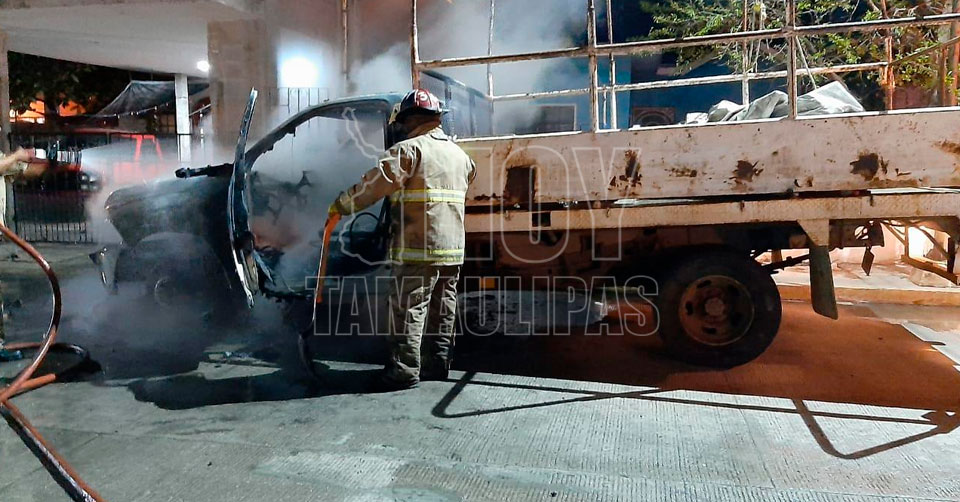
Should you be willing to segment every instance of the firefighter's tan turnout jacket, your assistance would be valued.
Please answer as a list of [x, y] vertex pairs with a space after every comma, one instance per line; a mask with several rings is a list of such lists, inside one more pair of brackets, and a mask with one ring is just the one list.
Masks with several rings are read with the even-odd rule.
[[397, 143], [378, 161], [378, 166], [366, 173], [361, 181], [339, 196], [334, 206], [344, 215], [361, 211], [386, 197], [391, 199], [391, 234], [390, 259], [398, 264], [459, 265], [463, 263], [465, 242], [464, 221], [465, 199], [469, 184], [477, 174], [475, 164], [465, 152], [438, 127], [432, 128], [427, 125], [413, 132], [410, 139]]

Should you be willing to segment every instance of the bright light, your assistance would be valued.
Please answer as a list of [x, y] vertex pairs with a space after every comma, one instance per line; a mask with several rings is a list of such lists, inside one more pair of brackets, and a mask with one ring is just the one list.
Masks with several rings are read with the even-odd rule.
[[210, 64], [207, 60], [202, 60], [197, 62], [196, 66], [198, 70], [204, 73], [208, 73], [210, 70]]
[[294, 57], [284, 62], [281, 67], [280, 76], [281, 87], [305, 88], [316, 87], [319, 85], [319, 71], [316, 65], [304, 57]]

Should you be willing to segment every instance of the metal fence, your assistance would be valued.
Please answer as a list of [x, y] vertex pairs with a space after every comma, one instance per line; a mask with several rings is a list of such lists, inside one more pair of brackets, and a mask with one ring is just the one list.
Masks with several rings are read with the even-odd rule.
[[330, 99], [330, 91], [328, 88], [310, 87], [278, 87], [276, 88], [267, 88], [261, 91], [261, 96], [262, 104], [279, 109], [285, 109], [288, 115], [292, 115], [306, 108], [318, 105]]
[[57, 134], [25, 134], [12, 136], [11, 143], [15, 145], [43, 150], [50, 164], [47, 170], [40, 177], [16, 180], [13, 184], [13, 219], [15, 232], [29, 242], [92, 243], [97, 240], [88, 227], [87, 203], [99, 190], [97, 178], [81, 170], [83, 149], [108, 144], [111, 137], [103, 134], [77, 135]]
[[14, 214], [15, 230], [18, 235], [30, 242], [88, 243], [97, 242], [89, 230], [87, 222], [86, 204], [90, 193], [79, 189], [76, 176], [59, 173], [46, 179], [42, 184], [22, 184], [18, 183], [14, 185]]

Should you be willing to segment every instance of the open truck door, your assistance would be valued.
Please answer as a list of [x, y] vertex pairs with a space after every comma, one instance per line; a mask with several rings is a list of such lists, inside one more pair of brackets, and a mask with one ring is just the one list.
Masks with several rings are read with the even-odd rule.
[[249, 219], [250, 186], [249, 181], [250, 170], [246, 158], [246, 146], [250, 127], [255, 110], [258, 94], [257, 89], [252, 89], [243, 115], [236, 148], [233, 173], [229, 184], [227, 210], [232, 260], [249, 307], [253, 306], [255, 293], [259, 291], [259, 280], [257, 267], [254, 255], [254, 240]]

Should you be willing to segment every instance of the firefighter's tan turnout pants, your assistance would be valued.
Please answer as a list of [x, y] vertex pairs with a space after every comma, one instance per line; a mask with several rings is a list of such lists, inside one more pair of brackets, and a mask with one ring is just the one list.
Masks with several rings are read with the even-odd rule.
[[389, 298], [390, 320], [388, 343], [390, 350], [390, 357], [387, 367], [386, 378], [399, 383], [417, 382], [420, 377], [421, 363], [424, 371], [436, 371], [449, 368], [450, 354], [454, 344], [454, 336], [456, 327], [457, 287], [460, 271], [460, 265], [446, 266], [407, 263], [394, 265], [394, 278]]

